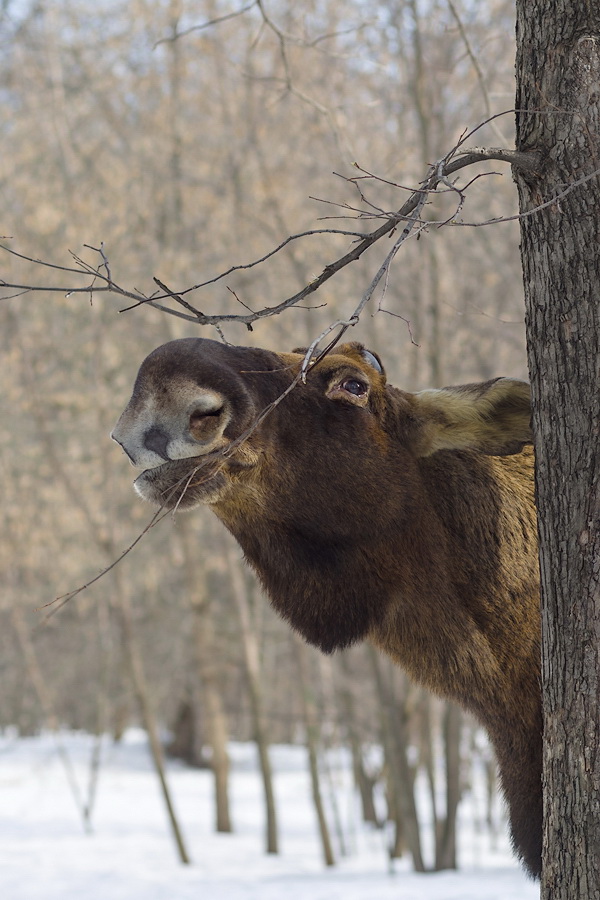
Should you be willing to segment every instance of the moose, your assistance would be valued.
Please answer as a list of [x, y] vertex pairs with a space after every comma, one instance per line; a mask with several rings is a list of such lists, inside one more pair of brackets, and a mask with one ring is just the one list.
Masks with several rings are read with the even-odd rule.
[[308, 641], [327, 653], [368, 638], [424, 686], [470, 710], [487, 730], [495, 750], [508, 807], [513, 846], [531, 876], [540, 876], [542, 835], [542, 714], [541, 709], [539, 580], [529, 385], [510, 378], [411, 393], [389, 385], [380, 358], [355, 341], [335, 348], [300, 375], [306, 351], [280, 352], [228, 345], [201, 338], [183, 338], [159, 346], [142, 362], [129, 403], [111, 434], [141, 473], [134, 484], [141, 497], [164, 508], [181, 509], [208, 504], [241, 546], [248, 562], [256, 571], [274, 608]]

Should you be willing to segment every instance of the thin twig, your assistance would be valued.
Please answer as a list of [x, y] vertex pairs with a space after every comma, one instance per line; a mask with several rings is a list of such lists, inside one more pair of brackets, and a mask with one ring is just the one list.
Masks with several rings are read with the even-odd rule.
[[411, 322], [408, 318], [400, 314], [384, 308], [380, 305], [378, 308], [378, 312], [380, 312], [402, 320], [406, 324], [410, 340], [412, 345], [418, 348], [421, 346], [414, 338]]
[[[93, 280], [84, 287], [51, 287], [0, 282], [5, 287], [17, 290], [43, 290], [72, 294], [78, 292], [112, 292], [132, 299], [135, 305], [149, 305], [169, 314], [200, 325], [217, 325], [224, 322], [236, 322], [249, 326], [261, 319], [277, 315], [303, 301], [343, 268], [359, 258], [365, 251], [387, 234], [392, 233], [401, 222], [410, 220], [416, 224], [413, 213], [417, 207], [422, 208], [425, 199], [439, 187], [441, 175], [444, 179], [468, 165], [488, 159], [501, 160], [531, 171], [539, 166], [539, 154], [518, 152], [513, 150], [476, 148], [468, 151], [461, 150], [465, 142], [482, 124], [463, 134], [452, 149], [430, 169], [428, 176], [415, 190], [399, 210], [389, 215], [379, 227], [366, 235], [360, 232], [337, 229], [319, 229], [290, 236], [270, 252], [248, 264], [234, 266], [213, 278], [176, 293], [165, 288], [163, 295], [149, 297], [125, 289], [113, 281], [110, 270], [103, 272], [75, 256], [79, 269], [60, 267], [24, 256], [3, 244], [6, 251], [33, 263], [81, 275], [91, 275]], [[346, 254], [324, 267], [321, 273], [301, 290], [274, 306], [243, 314], [228, 314], [206, 315], [187, 301], [183, 302], [183, 297], [200, 288], [217, 282], [232, 272], [257, 266], [278, 252], [289, 243], [302, 237], [322, 233], [333, 233], [357, 238], [354, 245]], [[186, 312], [164, 306], [159, 300], [172, 299], [186, 308]], [[102, 250], [104, 265], [106, 269], [106, 255]]]
[[[40, 611], [48, 608], [54, 605], [54, 609], [45, 616], [42, 624], [46, 624], [62, 607], [72, 599], [89, 588], [116, 567], [137, 545], [150, 530], [169, 513], [169, 510], [165, 510], [164, 506], [159, 508], [150, 521], [127, 548], [97, 575], [79, 587], [57, 597], [53, 600], [37, 608], [36, 611]], [[58, 602], [59, 606], [55, 606]]]
[[192, 26], [181, 31], [176, 32], [169, 37], [160, 39], [153, 44], [153, 49], [164, 43], [169, 43], [179, 39], [197, 31], [201, 31], [220, 24], [225, 21], [238, 17], [251, 10], [257, 5], [256, 0], [238, 10], [233, 12], [207, 21], [198, 25]]

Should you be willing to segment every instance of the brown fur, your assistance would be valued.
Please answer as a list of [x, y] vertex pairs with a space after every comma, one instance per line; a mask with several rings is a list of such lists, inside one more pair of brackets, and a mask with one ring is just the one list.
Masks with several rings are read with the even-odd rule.
[[185, 339], [160, 346], [142, 364], [131, 400], [112, 434], [136, 464], [144, 470], [135, 483], [142, 497], [169, 507], [190, 507], [206, 501], [237, 539], [278, 612], [309, 641], [328, 653], [368, 637], [429, 689], [459, 702], [483, 722], [495, 747], [509, 808], [514, 845], [529, 872], [538, 877], [541, 863], [541, 739], [539, 587], [533, 473], [527, 385], [508, 379], [412, 394], [393, 389], [360, 344], [345, 344], [320, 362], [239, 445], [232, 444], [292, 382], [303, 356], [227, 346], [203, 339]]

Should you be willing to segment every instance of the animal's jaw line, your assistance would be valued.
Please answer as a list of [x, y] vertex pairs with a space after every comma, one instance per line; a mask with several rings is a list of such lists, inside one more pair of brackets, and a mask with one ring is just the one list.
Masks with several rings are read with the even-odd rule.
[[[135, 480], [142, 478], [150, 473], [157, 473], [161, 470], [167, 471], [169, 467], [173, 467], [176, 464], [182, 463], [187, 460], [189, 460], [192, 468], [199, 469], [206, 458], [205, 456], [195, 456], [193, 457], [184, 457], [180, 459], [170, 459], [157, 464], [158, 465], [148, 467], [139, 473]], [[194, 461], [198, 461], [194, 468]]]

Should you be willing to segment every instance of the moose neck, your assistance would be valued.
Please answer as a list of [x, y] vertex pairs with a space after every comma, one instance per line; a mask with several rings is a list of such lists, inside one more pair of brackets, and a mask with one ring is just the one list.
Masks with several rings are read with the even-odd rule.
[[410, 521], [359, 534], [354, 541], [323, 534], [282, 514], [271, 519], [269, 508], [246, 504], [244, 511], [215, 509], [240, 544], [249, 562], [256, 570], [275, 609], [311, 643], [328, 653], [369, 637], [413, 676], [436, 692], [464, 702], [479, 716], [503, 703], [507, 660], [514, 670], [532, 650], [507, 619], [515, 616], [514, 597], [528, 581], [527, 590], [537, 591], [537, 572], [519, 569], [518, 550], [525, 537], [535, 542], [535, 518], [532, 510], [512, 508], [511, 480], [519, 467], [531, 465], [531, 459], [497, 459], [472, 454], [442, 452], [421, 464], [420, 506], [412, 508]]
[[[248, 561], [256, 571], [275, 610], [311, 643], [327, 653], [346, 647], [366, 637], [376, 621], [384, 615], [391, 587], [381, 579], [381, 588], [377, 592], [372, 590], [372, 573], [377, 567], [376, 561], [369, 559], [369, 552], [359, 545], [352, 547], [346, 542], [318, 539], [288, 523], [273, 523], [259, 516], [251, 524], [222, 517], [224, 522], [241, 546]], [[365, 577], [368, 571], [370, 584]]]
[[[430, 534], [434, 534], [435, 554], [429, 570], [425, 568], [426, 560], [414, 560], [412, 590], [400, 591], [394, 603], [389, 606], [384, 626], [374, 633], [375, 642], [414, 676], [436, 693], [451, 697], [471, 709], [479, 719], [488, 723], [501, 708], [506, 715], [514, 698], [512, 687], [524, 679], [536, 679], [538, 670], [531, 672], [531, 658], [539, 659], [539, 623], [536, 617], [539, 603], [539, 575], [536, 558], [537, 531], [532, 480], [531, 496], [522, 496], [523, 471], [532, 471], [533, 453], [529, 451], [503, 458], [464, 453], [441, 452], [422, 462], [421, 471], [431, 512], [425, 516]], [[511, 711], [511, 717], [532, 721], [534, 709]], [[517, 602], [527, 595], [532, 602]]]

